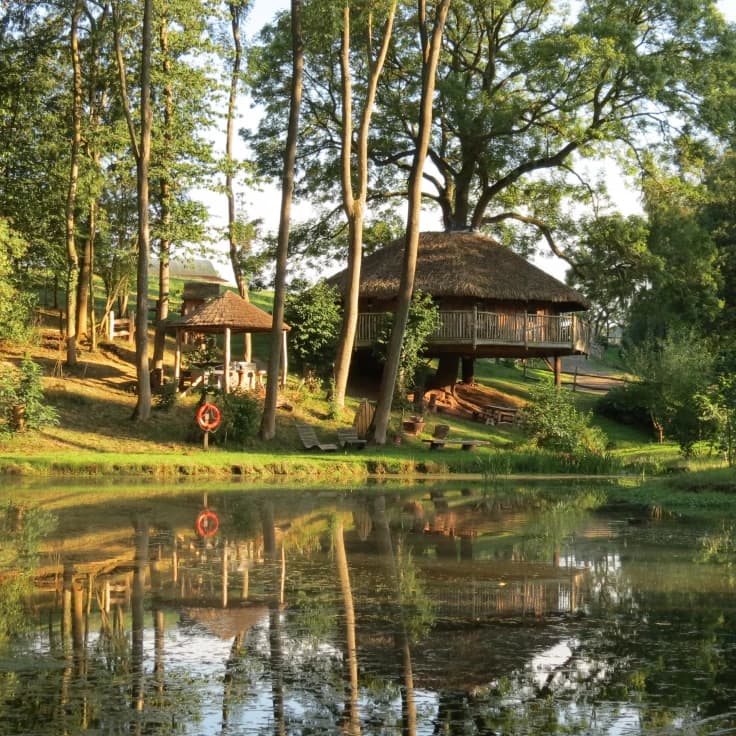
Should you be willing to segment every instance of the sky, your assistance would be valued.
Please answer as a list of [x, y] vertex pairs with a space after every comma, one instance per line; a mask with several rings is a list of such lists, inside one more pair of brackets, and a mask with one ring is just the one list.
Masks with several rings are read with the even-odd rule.
[[[263, 218], [265, 230], [277, 231], [281, 194], [277, 186], [269, 186], [258, 192], [244, 190], [238, 193], [238, 202], [250, 216]], [[641, 208], [637, 191], [626, 182], [614, 165], [610, 164], [603, 168], [611, 196], [619, 211], [625, 214], [640, 212]], [[289, 9], [290, 0], [255, 0], [246, 25], [246, 34], [252, 36], [279, 11]], [[224, 196], [209, 194], [203, 197], [210, 210], [212, 224], [221, 227], [225, 224], [227, 208]], [[537, 256], [533, 261], [536, 265], [562, 281], [568, 264], [555, 256]], [[251, 126], [257, 118], [257, 111], [251, 110], [248, 102], [242, 101], [239, 127]], [[727, 20], [736, 23], [736, 0], [718, 0], [718, 5]], [[426, 230], [441, 229], [440, 216], [433, 213], [424, 213], [421, 227]], [[309, 214], [309, 206], [303, 204], [292, 209], [292, 221], [306, 219]], [[232, 273], [229, 265], [217, 264], [223, 276], [232, 280]], [[235, 155], [241, 157], [248, 155], [240, 139], [237, 144], [240, 148]], [[225, 254], [228, 249], [223, 245]]]

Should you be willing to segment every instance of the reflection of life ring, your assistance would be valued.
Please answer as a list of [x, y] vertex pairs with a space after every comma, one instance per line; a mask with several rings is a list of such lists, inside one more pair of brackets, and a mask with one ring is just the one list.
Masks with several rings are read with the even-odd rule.
[[196, 529], [200, 536], [206, 538], [214, 536], [217, 532], [219, 527], [219, 519], [216, 513], [210, 510], [205, 510], [200, 512], [196, 521]]
[[207, 432], [215, 430], [219, 425], [221, 421], [221, 411], [212, 403], [206, 402], [201, 405], [197, 412], [196, 419], [198, 425], [202, 430]]

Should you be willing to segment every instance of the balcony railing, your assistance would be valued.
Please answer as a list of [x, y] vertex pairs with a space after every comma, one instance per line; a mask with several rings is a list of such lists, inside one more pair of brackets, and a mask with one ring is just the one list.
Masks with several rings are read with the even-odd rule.
[[[470, 310], [466, 311], [440, 311], [440, 326], [429, 339], [430, 346], [436, 347], [444, 345], [496, 346], [534, 348], [565, 349], [575, 352], [588, 353], [591, 335], [589, 324], [574, 314], [546, 315], [519, 313], [500, 313]], [[386, 315], [381, 313], [360, 313], [358, 321], [356, 347], [366, 347], [374, 343], [380, 330], [385, 324]]]

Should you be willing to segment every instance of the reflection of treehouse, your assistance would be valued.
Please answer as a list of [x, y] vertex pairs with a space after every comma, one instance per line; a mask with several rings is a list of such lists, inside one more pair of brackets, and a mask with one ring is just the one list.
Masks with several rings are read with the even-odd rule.
[[197, 624], [203, 627], [210, 633], [222, 639], [232, 639], [246, 632], [262, 620], [268, 614], [268, 607], [261, 605], [251, 605], [244, 607], [227, 609], [200, 607], [184, 608], [181, 612], [181, 620], [183, 624], [192, 623]]
[[448, 569], [447, 563], [443, 562], [442, 567], [432, 565], [424, 568], [427, 592], [436, 607], [438, 617], [443, 619], [484, 620], [513, 616], [544, 615], [575, 612], [583, 604], [585, 585], [585, 571], [539, 564], [514, 562], [494, 561], [485, 563], [463, 563]]

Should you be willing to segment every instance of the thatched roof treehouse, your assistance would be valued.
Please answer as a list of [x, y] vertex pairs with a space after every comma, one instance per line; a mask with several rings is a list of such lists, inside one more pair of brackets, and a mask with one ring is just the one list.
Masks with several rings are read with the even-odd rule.
[[[559, 383], [561, 355], [588, 354], [590, 337], [588, 324], [575, 313], [588, 309], [589, 304], [580, 294], [489, 237], [475, 232], [424, 232], [420, 238], [414, 289], [431, 294], [440, 311], [441, 325], [430, 340], [426, 354], [440, 359], [436, 385], [451, 385], [457, 378], [459, 360], [463, 359], [463, 380], [472, 381], [474, 359], [481, 357], [542, 357], [554, 360], [556, 379]], [[385, 313], [395, 311], [402, 264], [404, 240], [400, 239], [364, 258], [361, 271], [360, 310], [355, 348], [360, 352], [373, 344]], [[346, 287], [346, 272], [342, 271], [328, 280], [344, 294]]]

